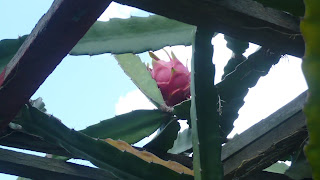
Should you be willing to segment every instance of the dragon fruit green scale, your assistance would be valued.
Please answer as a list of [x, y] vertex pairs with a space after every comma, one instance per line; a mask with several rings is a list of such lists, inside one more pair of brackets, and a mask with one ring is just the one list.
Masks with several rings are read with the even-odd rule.
[[191, 77], [188, 68], [181, 63], [172, 52], [172, 58], [168, 54], [170, 61], [168, 62], [161, 60], [153, 53], [149, 51], [149, 54], [152, 59], [152, 63], [153, 69], [147, 68], [150, 72], [153, 79], [155, 79], [165, 101], [168, 106], [173, 106], [181, 102], [190, 98], [190, 87]]

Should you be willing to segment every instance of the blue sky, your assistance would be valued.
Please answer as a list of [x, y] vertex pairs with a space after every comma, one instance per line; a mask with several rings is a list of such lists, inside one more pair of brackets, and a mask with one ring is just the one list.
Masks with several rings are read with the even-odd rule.
[[[112, 55], [107, 54], [92, 57], [86, 56], [67, 56], [55, 70], [46, 80], [32, 98], [42, 97], [46, 105], [48, 112], [61, 119], [64, 124], [71, 128], [82, 129], [101, 120], [112, 117], [116, 114], [124, 113], [135, 109], [148, 108], [152, 108], [151, 104], [139, 92], [135, 86], [119, 67]], [[290, 56], [284, 56], [276, 66], [272, 67], [269, 75], [260, 79], [257, 86], [250, 89], [248, 96], [245, 99], [246, 103], [240, 111], [240, 116], [235, 123], [236, 127], [234, 133], [239, 133], [272, 113], [287, 103], [301, 93], [307, 88], [301, 70], [301, 60]], [[16, 38], [25, 34], [29, 34], [40, 18], [48, 9], [53, 1], [51, 0], [30, 0], [26, 1], [22, 0], [0, 0], [0, 39]], [[226, 48], [226, 43], [223, 38], [223, 35], [219, 35], [212, 41], [215, 46], [215, 50], [213, 61], [216, 64], [217, 74], [216, 80], [219, 81], [223, 72], [223, 68], [227, 61], [231, 55], [231, 51]], [[108, 20], [108, 18], [119, 17], [125, 18], [131, 15], [145, 16], [150, 13], [138, 11], [131, 8], [114, 4], [108, 9], [108, 13], [104, 13], [100, 20]], [[180, 47], [167, 48], [167, 50], [173, 50], [179, 59], [184, 62], [191, 59], [191, 47], [178, 46]], [[16, 179], [16, 177], [7, 175], [0, 174], [0, 179]], [[258, 46], [251, 44], [249, 50], [246, 55], [252, 53]], [[167, 58], [163, 51], [159, 51], [155, 53], [163, 59]], [[150, 61], [150, 58], [144, 53], [139, 56], [145, 61]]]

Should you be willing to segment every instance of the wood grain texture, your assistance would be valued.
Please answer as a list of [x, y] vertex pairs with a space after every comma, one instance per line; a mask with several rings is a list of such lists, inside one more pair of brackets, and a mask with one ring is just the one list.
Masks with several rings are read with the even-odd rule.
[[108, 179], [113, 180], [118, 179], [108, 172], [103, 170], [99, 169], [62, 161], [61, 160], [51, 159], [43, 157], [16, 152], [10, 150], [0, 149], [0, 172], [15, 175], [35, 179], [58, 180], [68, 180], [72, 179], [83, 180], [103, 180]]
[[97, 0], [93, 1], [79, 0], [56, 0], [45, 15], [41, 19], [13, 58], [8, 64], [1, 74], [2, 77], [0, 83], [0, 128], [4, 128], [13, 118], [17, 114], [20, 109], [29, 99], [49, 75], [74, 46], [84, 35], [91, 26], [110, 3], [112, 1], [106, 0]]
[[280, 125], [256, 140], [252, 143], [248, 145], [240, 151], [227, 159], [223, 162], [224, 166], [225, 179], [232, 179], [235, 177], [242, 178], [248, 176], [264, 169], [268, 167], [286, 155], [291, 153], [303, 146], [305, 142], [308, 137], [308, 133], [306, 129], [305, 117], [301, 110], [300, 112], [296, 114]]
[[295, 114], [301, 111], [306, 101], [307, 97], [307, 93], [306, 91], [300, 95], [286, 105], [281, 108], [277, 111], [269, 116], [265, 119], [254, 125], [244, 132], [234, 138], [222, 148], [223, 150], [222, 159], [223, 161], [234, 154], [238, 151], [242, 149], [267, 133], [278, 126], [282, 123], [286, 121]]
[[250, 0], [197, 0], [177, 0], [173, 1], [169, 0], [160, 0], [156, 1], [146, 0], [116, 0], [117, 3], [125, 4], [164, 16], [173, 19], [186, 23], [198, 26], [206, 26], [227, 35], [241, 40], [248, 41], [258, 44], [267, 48], [278, 49], [285, 53], [299, 57], [302, 57], [304, 53], [304, 43], [299, 28], [299, 18], [290, 15], [284, 12], [265, 7], [257, 2]]

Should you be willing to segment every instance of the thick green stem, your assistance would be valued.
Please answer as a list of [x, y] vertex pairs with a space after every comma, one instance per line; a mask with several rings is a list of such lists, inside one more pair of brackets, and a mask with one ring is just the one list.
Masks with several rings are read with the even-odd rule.
[[221, 160], [221, 142], [219, 122], [219, 116], [217, 110], [218, 95], [214, 83], [215, 68], [212, 62], [213, 48], [211, 44], [211, 40], [214, 33], [205, 28], [199, 27], [198, 26], [193, 44], [192, 70], [191, 83], [191, 115], [192, 127], [193, 149], [195, 180], [216, 180], [223, 179], [223, 170]]
[[303, 71], [307, 82], [309, 87], [309, 94], [308, 101], [304, 109], [304, 112], [307, 118], [307, 124], [309, 135], [309, 139], [308, 144], [305, 148], [306, 157], [311, 166], [313, 175], [313, 179], [320, 180], [320, 120], [319, 116], [320, 106], [320, 54], [320, 25], [319, 21], [320, 11], [320, 0], [304, 0], [306, 11], [304, 18], [301, 22], [300, 27], [302, 34], [304, 38], [306, 47], [304, 59], [302, 66]]

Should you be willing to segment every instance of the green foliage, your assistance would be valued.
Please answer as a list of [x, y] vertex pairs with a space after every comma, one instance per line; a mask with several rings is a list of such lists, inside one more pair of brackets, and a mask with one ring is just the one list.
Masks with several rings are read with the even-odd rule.
[[282, 1], [276, 0], [254, 0], [264, 5], [265, 6], [269, 7], [283, 11], [284, 11], [296, 16], [303, 16], [305, 11], [304, 6], [303, 0], [280, 0]]
[[172, 148], [168, 150], [168, 153], [175, 154], [179, 154], [188, 150], [192, 148], [192, 132], [191, 128], [188, 128], [178, 134], [177, 138], [174, 142], [174, 144]]
[[180, 119], [183, 119], [188, 120], [189, 127], [191, 124], [190, 110], [191, 104], [191, 100], [187, 100], [182, 102], [181, 103], [174, 106], [173, 114], [178, 115], [176, 116]]
[[223, 179], [223, 170], [221, 160], [221, 142], [219, 120], [219, 116], [217, 110], [218, 95], [214, 83], [215, 70], [212, 61], [213, 49], [211, 44], [211, 40], [214, 33], [209, 30], [198, 26], [193, 44], [193, 51], [191, 77], [191, 107], [190, 111], [191, 115], [193, 151], [193, 163], [195, 178], [197, 180], [209, 180], [214, 179], [216, 180]]
[[174, 119], [161, 130], [154, 139], [144, 146], [144, 148], [155, 150], [156, 150], [159, 152], [166, 152], [171, 148], [173, 147], [174, 142], [177, 137], [178, 131], [180, 130], [180, 126], [178, 122]]
[[306, 47], [304, 59], [302, 66], [303, 71], [307, 82], [309, 87], [309, 96], [308, 101], [304, 109], [307, 119], [307, 125], [310, 138], [308, 144], [305, 149], [306, 156], [312, 168], [313, 176], [315, 180], [320, 180], [320, 133], [319, 129], [320, 125], [319, 113], [320, 109], [320, 58], [320, 25], [319, 21], [320, 13], [320, 0], [304, 0], [305, 4], [306, 10], [305, 16], [301, 22], [300, 27], [302, 33], [304, 38]]
[[19, 122], [27, 132], [42, 137], [46, 140], [62, 147], [76, 156], [90, 161], [95, 165], [101, 168], [109, 171], [113, 173], [118, 177], [122, 179], [153, 179], [157, 180], [164, 179], [172, 180], [181, 179], [193, 179], [193, 177], [185, 174], [179, 174], [161, 165], [147, 162], [125, 151], [118, 150], [117, 148], [104, 141], [94, 139], [84, 134], [68, 128], [52, 116], [49, 116], [33, 107], [27, 107], [25, 106], [22, 111], [24, 118]]
[[86, 34], [70, 52], [71, 55], [96, 55], [104, 53], [122, 54], [127, 53], [133, 53], [135, 54], [151, 50], [152, 51], [158, 50], [166, 46], [177, 45], [191, 45], [192, 37], [196, 26], [186, 24], [157, 15], [147, 17], [132, 17], [128, 19], [121, 19], [115, 18], [105, 22], [96, 22]]
[[241, 55], [249, 48], [249, 42], [241, 41], [232, 37], [225, 35], [224, 34], [224, 39], [227, 41], [227, 45], [226, 45], [234, 54]]
[[46, 112], [45, 104], [42, 99], [41, 97], [38, 98], [34, 100], [31, 100], [29, 101], [32, 106], [38, 109], [43, 112]]
[[124, 71], [132, 80], [139, 89], [150, 99], [153, 104], [159, 108], [161, 106], [165, 106], [165, 103], [161, 93], [159, 89], [158, 88], [157, 84], [151, 75], [144, 63], [142, 63], [140, 58], [137, 56], [131, 53], [127, 54], [115, 55], [115, 57], [119, 63], [119, 64]]
[[130, 144], [135, 143], [151, 134], [160, 127], [161, 124], [170, 121], [171, 115], [167, 113], [157, 110], [137, 110], [128, 113], [117, 116], [113, 118], [102, 121], [99, 123], [88, 127], [80, 131], [81, 132], [89, 136], [96, 138], [105, 139], [109, 138], [117, 140], [119, 139], [125, 141]]
[[292, 163], [290, 167], [286, 170], [284, 174], [288, 176], [292, 179], [297, 180], [308, 178], [312, 178], [312, 171], [310, 165], [307, 160], [302, 150], [303, 149], [301, 149], [297, 151], [296, 154], [292, 160]]
[[8, 63], [14, 56], [27, 37], [27, 35], [23, 35], [25, 36], [20, 37], [17, 39], [4, 39], [0, 41], [0, 73], [2, 72], [4, 68]]
[[33, 180], [31, 179], [22, 177], [18, 177], [17, 180]]
[[229, 134], [233, 128], [233, 123], [236, 118], [237, 120], [239, 109], [243, 106], [244, 102], [244, 98], [247, 94], [249, 90], [247, 89], [255, 86], [261, 76], [267, 75], [271, 67], [278, 62], [281, 56], [279, 52], [268, 49], [262, 47], [254, 53], [248, 57], [248, 59], [237, 66], [236, 70], [229, 74], [223, 81], [216, 85], [217, 87], [220, 98], [219, 105], [220, 105], [219, 110], [221, 114], [221, 128], [225, 137]]
[[284, 163], [280, 162], [276, 162], [278, 163], [275, 163], [269, 167], [263, 170], [264, 171], [275, 173], [284, 174], [285, 172], [289, 167], [289, 166]]
[[225, 76], [234, 71], [239, 64], [246, 60], [246, 56], [245, 58], [242, 54], [247, 50], [245, 49], [249, 48], [249, 43], [247, 42], [241, 41], [231, 37], [224, 35], [224, 38], [227, 42], [227, 46], [231, 51], [232, 49], [233, 54], [231, 58], [228, 62], [226, 66], [224, 68], [224, 73], [222, 77], [223, 80], [225, 77]]
[[63, 156], [56, 155], [52, 155], [52, 157], [50, 158], [55, 159], [63, 161], [66, 161], [72, 158]]

